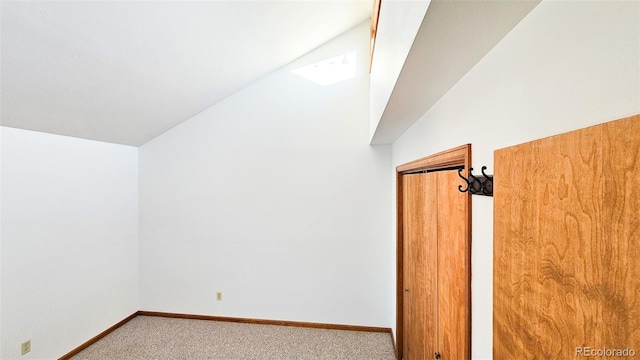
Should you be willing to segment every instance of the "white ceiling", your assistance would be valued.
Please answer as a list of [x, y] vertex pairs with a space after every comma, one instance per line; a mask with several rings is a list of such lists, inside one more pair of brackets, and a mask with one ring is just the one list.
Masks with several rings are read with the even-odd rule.
[[2, 0], [0, 4], [1, 36], [0, 61], [1, 125], [122, 144], [138, 146], [211, 106], [255, 80], [303, 55], [370, 17], [372, 0], [312, 1], [57, 1], [27, 2]]

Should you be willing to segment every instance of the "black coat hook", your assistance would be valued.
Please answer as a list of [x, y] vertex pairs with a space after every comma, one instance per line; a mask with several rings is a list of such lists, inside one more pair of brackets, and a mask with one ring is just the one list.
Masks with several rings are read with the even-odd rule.
[[480, 169], [485, 179], [485, 181], [483, 181], [483, 185], [482, 190], [484, 195], [493, 196], [493, 176], [491, 175], [486, 174], [485, 171], [488, 167], [484, 166]]
[[458, 176], [465, 181], [465, 182], [467, 186], [463, 190], [463, 186], [461, 185], [458, 186], [458, 190], [463, 193], [468, 191], [469, 189], [469, 183], [468, 179], [463, 176], [462, 175], [463, 168], [459, 168], [461, 169], [458, 169]]
[[469, 192], [474, 195], [493, 196], [493, 176], [485, 173], [486, 168], [488, 167], [484, 166], [481, 169], [482, 176], [477, 176], [473, 174], [473, 168], [469, 168], [469, 172], [468, 173], [469, 177], [465, 178], [462, 174], [463, 169], [459, 169], [458, 172], [459, 177], [465, 181], [467, 187], [463, 187], [463, 185], [459, 185], [458, 190], [461, 192]]

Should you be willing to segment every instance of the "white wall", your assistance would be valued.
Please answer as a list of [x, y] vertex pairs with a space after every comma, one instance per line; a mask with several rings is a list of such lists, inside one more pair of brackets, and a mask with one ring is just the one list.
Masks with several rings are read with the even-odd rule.
[[431, 1], [427, 0], [384, 0], [381, 4], [377, 35], [370, 77], [371, 84], [370, 91], [370, 125], [369, 129], [370, 139], [374, 135], [397, 81]]
[[[640, 113], [640, 2], [636, 1], [543, 1], [451, 90], [393, 145], [393, 166], [430, 154], [466, 143], [472, 143], [473, 163], [476, 168], [487, 164], [490, 174], [493, 169], [493, 150], [500, 148]], [[492, 198], [473, 196], [472, 294], [472, 355], [474, 359], [490, 359], [492, 355]]]
[[[2, 128], [1, 140], [2, 172], [1, 264], [2, 316], [2, 359], [52, 359], [60, 357], [122, 319], [138, 310], [138, 148], [97, 142], [10, 128]], [[20, 343], [31, 339], [31, 352], [24, 356], [20, 356]]]
[[[394, 271], [393, 198], [390, 147], [369, 147], [369, 84], [368, 77], [368, 26], [366, 22], [291, 64], [261, 79], [140, 148], [140, 242], [141, 310], [253, 318], [392, 327], [394, 312]], [[353, 79], [327, 86], [320, 86], [291, 73], [291, 69], [353, 51], [357, 51], [357, 76]], [[215, 301], [215, 291], [223, 291], [223, 302]]]

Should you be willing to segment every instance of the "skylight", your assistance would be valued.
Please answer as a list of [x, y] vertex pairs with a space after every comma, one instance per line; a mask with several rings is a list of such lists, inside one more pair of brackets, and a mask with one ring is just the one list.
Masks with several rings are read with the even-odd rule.
[[356, 74], [356, 52], [352, 51], [344, 54], [301, 67], [293, 70], [291, 72], [313, 82], [323, 86], [354, 78]]

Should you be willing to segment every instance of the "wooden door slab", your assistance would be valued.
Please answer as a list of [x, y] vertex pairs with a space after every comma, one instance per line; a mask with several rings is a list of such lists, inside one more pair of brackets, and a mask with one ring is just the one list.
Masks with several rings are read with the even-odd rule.
[[494, 359], [566, 359], [584, 356], [586, 351], [622, 351], [632, 349], [640, 357], [640, 115], [496, 151], [494, 179], [494, 318], [493, 332]]

